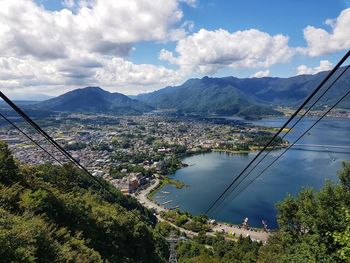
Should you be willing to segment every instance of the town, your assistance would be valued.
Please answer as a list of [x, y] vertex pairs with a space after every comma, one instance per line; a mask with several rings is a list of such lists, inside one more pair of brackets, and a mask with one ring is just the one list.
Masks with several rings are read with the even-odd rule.
[[[263, 145], [265, 141], [271, 138], [272, 131], [262, 127], [255, 127], [238, 122], [227, 122], [214, 119], [198, 119], [171, 117], [155, 115], [131, 116], [91, 115], [75, 114], [63, 115], [48, 118], [41, 120], [41, 124], [51, 136], [96, 177], [101, 177], [110, 182], [117, 188], [126, 194], [132, 193], [155, 176], [171, 174], [186, 164], [181, 164], [181, 158], [186, 156], [215, 150], [231, 152], [247, 152]], [[35, 164], [56, 163], [53, 159], [11, 126], [5, 126], [0, 133], [0, 139], [8, 143], [18, 161], [29, 164]], [[62, 162], [67, 162], [62, 155], [44, 142], [42, 137], [23, 124], [19, 124], [24, 131]], [[287, 144], [281, 140], [276, 140], [276, 146], [281, 146]]]

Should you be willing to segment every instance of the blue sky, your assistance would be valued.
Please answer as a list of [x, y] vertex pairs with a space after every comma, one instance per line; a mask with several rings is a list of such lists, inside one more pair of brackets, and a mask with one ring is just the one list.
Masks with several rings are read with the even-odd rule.
[[[290, 37], [290, 46], [305, 46], [306, 42], [303, 36], [303, 30], [306, 26], [311, 25], [327, 29], [329, 26], [325, 25], [325, 20], [329, 18], [336, 18], [342, 10], [350, 6], [350, 1], [338, 0], [270, 0], [266, 1], [256, 0], [233, 1], [225, 0], [210, 1], [198, 1], [197, 7], [184, 6], [185, 18], [194, 22], [193, 32], [203, 28], [210, 30], [214, 30], [222, 28], [232, 32], [240, 30], [245, 30], [253, 28], [272, 34], [284, 34]], [[135, 62], [142, 63], [151, 63], [166, 65], [157, 59], [158, 54], [160, 49], [163, 48], [161, 44], [149, 43], [142, 43], [137, 46], [137, 50], [131, 53], [131, 57]], [[286, 65], [276, 65], [272, 67], [272, 76], [287, 77], [295, 75], [297, 65], [304, 64], [314, 67], [319, 64], [320, 58], [312, 58], [304, 57], [297, 57]], [[220, 76], [233, 75], [243, 77], [248, 77], [253, 74], [254, 70], [246, 69], [240, 69], [233, 71], [230, 68], [213, 75]], [[334, 64], [344, 55], [344, 52], [336, 52], [331, 54], [323, 55], [322, 58], [328, 60]], [[167, 45], [171, 48], [175, 48], [175, 43]]]
[[[214, 76], [261, 77], [267, 76], [280, 77], [287, 77], [299, 74], [313, 74], [319, 71], [331, 69], [350, 46], [350, 0], [271, 0], [267, 1], [255, 0], [216, 0], [156, 0], [152, 1], [138, 0], [21, 0], [15, 1], [5, 0], [1, 3], [0, 20], [10, 31], [0, 30], [0, 37], [5, 38], [4, 44], [0, 44], [1, 54], [0, 63], [7, 65], [8, 70], [0, 73], [4, 76], [1, 82], [11, 94], [40, 93], [50, 95], [57, 95], [72, 89], [90, 85], [98, 85], [109, 90], [130, 94], [151, 91], [169, 85], [177, 85], [192, 77]], [[25, 18], [13, 19], [19, 13], [25, 14]], [[24, 68], [27, 75], [23, 79]]]

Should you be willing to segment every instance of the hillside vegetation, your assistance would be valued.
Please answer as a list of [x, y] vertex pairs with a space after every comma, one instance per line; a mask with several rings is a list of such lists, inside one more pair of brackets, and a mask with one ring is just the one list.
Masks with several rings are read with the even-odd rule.
[[154, 220], [151, 214], [132, 199], [126, 198], [117, 191], [110, 188], [115, 193], [116, 199], [112, 199], [110, 195], [100, 191], [96, 188], [90, 179], [72, 166], [60, 167], [50, 165], [40, 166], [18, 166], [4, 143], [0, 141], [0, 262], [163, 262], [167, 252], [167, 247], [163, 238], [153, 230]]
[[214, 79], [206, 77], [202, 79], [191, 79], [185, 82], [183, 85], [175, 87], [168, 87], [151, 93], [138, 95], [136, 98], [158, 109], [176, 109], [178, 113], [186, 113], [204, 115], [229, 115], [252, 116], [275, 115], [279, 115], [282, 114], [272, 109], [269, 105], [257, 102], [252, 96], [248, 96], [238, 89], [231, 83], [223, 83], [218, 79]]
[[[6, 144], [0, 141], [0, 262], [159, 262], [166, 262], [169, 252], [164, 237], [174, 231], [170, 225], [163, 222], [157, 224], [152, 214], [133, 199], [126, 197], [105, 182], [105, 184], [114, 194], [115, 198], [102, 191], [84, 174], [77, 169], [69, 165], [62, 167], [50, 165], [33, 166], [19, 165], [13, 158]], [[225, 240], [221, 233], [214, 237], [209, 237], [202, 233], [192, 240], [183, 240], [176, 246], [179, 262], [197, 262], [201, 263], [212, 262], [224, 263], [247, 262], [273, 263], [286, 262], [350, 262], [350, 163], [344, 163], [343, 168], [339, 173], [339, 183], [326, 182], [321, 191], [305, 188], [295, 197], [287, 196], [285, 200], [277, 204], [279, 229], [272, 234], [265, 246], [239, 236], [238, 242]]]
[[[321, 72], [314, 75], [302, 75], [286, 78], [267, 77], [259, 78], [246, 78], [226, 77], [220, 78], [208, 77], [204, 77], [200, 79], [190, 79], [180, 86], [168, 87], [149, 93], [141, 94], [134, 97], [158, 109], [168, 109], [172, 108], [184, 113], [194, 113], [204, 115], [212, 114], [225, 115], [238, 115], [246, 117], [257, 117], [267, 115], [278, 115], [281, 114], [272, 109], [277, 106], [289, 106], [294, 107], [298, 105], [318, 86], [329, 72]], [[350, 73], [346, 72], [337, 82], [334, 86], [317, 105], [321, 107], [334, 104], [339, 96], [345, 93], [350, 83]], [[350, 108], [349, 99], [339, 104], [340, 108]], [[330, 81], [326, 84], [324, 89], [328, 88]], [[342, 67], [336, 75], [343, 71]]]
[[38, 109], [62, 112], [70, 112], [93, 113], [109, 113], [121, 115], [140, 114], [151, 111], [153, 108], [140, 101], [132, 99], [120, 93], [111, 93], [98, 87], [85, 87], [87, 88], [73, 90], [57, 97], [33, 105], [33, 109]]

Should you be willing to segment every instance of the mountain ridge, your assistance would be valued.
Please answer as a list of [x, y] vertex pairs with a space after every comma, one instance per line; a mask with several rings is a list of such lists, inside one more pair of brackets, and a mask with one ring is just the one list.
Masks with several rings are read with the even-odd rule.
[[129, 98], [127, 96], [117, 92], [113, 93], [106, 91], [99, 87], [90, 87], [82, 88], [71, 91], [54, 98], [38, 103], [35, 106], [39, 108], [45, 108], [52, 111], [71, 112], [103, 113], [128, 114], [140, 114], [151, 111], [153, 108], [143, 102]]
[[[206, 76], [200, 79], [190, 79], [178, 86], [171, 86], [149, 93], [140, 94], [133, 97], [157, 108], [163, 108], [165, 103], [172, 105], [179, 105], [180, 109], [187, 111], [192, 110], [189, 106], [183, 105], [183, 101], [179, 100], [186, 96], [187, 99], [196, 95], [200, 96], [204, 88], [213, 95], [220, 89], [222, 94], [228, 97], [234, 97], [242, 102], [247, 101], [251, 103], [255, 107], [264, 107], [293, 106], [300, 104], [303, 99], [309, 95], [330, 71], [325, 71], [312, 75], [299, 75], [287, 78], [272, 77], [254, 78], [238, 78], [231, 76], [219, 78], [211, 77]], [[346, 87], [350, 85], [350, 75], [347, 71], [342, 78], [341, 77], [333, 89], [327, 93], [323, 101], [320, 105], [325, 105], [328, 103], [333, 103], [341, 94], [345, 93]], [[233, 100], [218, 108], [211, 109], [213, 112], [222, 110], [223, 108], [241, 106], [237, 101]], [[350, 108], [350, 101], [342, 104], [343, 108]], [[209, 99], [214, 99], [208, 95], [208, 104], [212, 103]], [[202, 87], [202, 91], [198, 92], [197, 87]], [[337, 75], [345, 68], [343, 67], [338, 71]], [[200, 107], [195, 111], [201, 111]], [[198, 104], [196, 101], [192, 104]]]
[[139, 95], [136, 98], [156, 108], [164, 109], [167, 108], [175, 108], [181, 113], [193, 113], [203, 115], [236, 115], [234, 114], [247, 116], [252, 114], [257, 115], [279, 114], [267, 105], [263, 105], [249, 96], [246, 95], [231, 85], [220, 85], [217, 83], [211, 83], [210, 78], [206, 77], [198, 81], [194, 79], [190, 79], [180, 86], [174, 87], [167, 87], [165, 88], [145, 96]]
[[[51, 111], [68, 112], [101, 113], [110, 113], [122, 115], [147, 113], [155, 109], [163, 110], [171, 109], [180, 114], [193, 114], [205, 116], [210, 115], [239, 115], [245, 117], [259, 117], [269, 115], [282, 115], [274, 109], [280, 106], [287, 106], [294, 107], [300, 104], [316, 87], [324, 78], [329, 71], [325, 71], [312, 75], [300, 75], [287, 78], [270, 77], [256, 78], [239, 78], [231, 76], [219, 78], [215, 77], [192, 78], [177, 86], [170, 86], [151, 92], [129, 97], [117, 92], [113, 93], [106, 91], [99, 87], [89, 87], [77, 89], [48, 100], [34, 104], [34, 107]], [[320, 107], [330, 105], [335, 102], [338, 97], [345, 93], [346, 88], [350, 85], [350, 74], [348, 71], [326, 95], [318, 105]], [[343, 108], [350, 108], [350, 101], [345, 101], [339, 106]]]

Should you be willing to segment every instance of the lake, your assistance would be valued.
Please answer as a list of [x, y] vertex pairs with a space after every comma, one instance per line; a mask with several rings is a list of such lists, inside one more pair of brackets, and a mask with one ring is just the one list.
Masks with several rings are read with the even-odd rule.
[[[240, 224], [245, 217], [249, 217], [249, 226], [261, 227], [261, 220], [267, 220], [269, 228], [277, 228], [275, 203], [282, 200], [288, 193], [295, 194], [306, 186], [318, 189], [323, 185], [326, 179], [337, 181], [336, 171], [340, 169], [343, 160], [350, 160], [350, 119], [327, 118], [318, 123], [308, 134], [300, 140], [297, 144], [331, 145], [344, 146], [349, 148], [313, 147], [294, 147], [290, 150], [259, 178], [234, 199], [230, 196], [225, 202], [214, 211], [209, 214], [209, 218], [236, 224]], [[182, 189], [177, 189], [171, 185], [167, 185], [155, 195], [154, 199], [160, 203], [170, 200], [174, 200], [165, 206], [169, 208], [179, 205], [181, 211], [188, 211], [194, 214], [203, 214], [226, 187], [242, 170], [257, 153], [252, 153], [245, 155], [237, 155], [215, 152], [187, 157], [182, 161], [190, 166], [178, 170], [175, 174], [169, 177], [185, 182], [186, 186]], [[284, 138], [292, 142], [306, 129], [313, 124], [315, 118], [307, 118], [301, 122]], [[265, 119], [251, 123], [255, 125], [274, 127], [281, 127], [286, 120], [284, 117], [277, 119]], [[257, 171], [261, 170], [284, 150], [275, 150], [267, 157]], [[252, 173], [247, 179], [254, 178], [258, 173]], [[161, 191], [170, 192], [166, 195]]]

